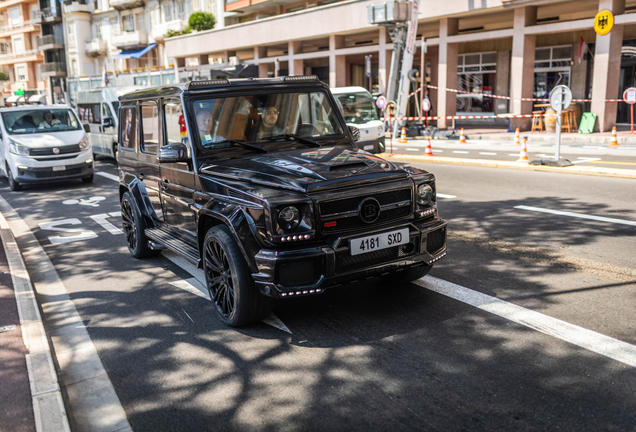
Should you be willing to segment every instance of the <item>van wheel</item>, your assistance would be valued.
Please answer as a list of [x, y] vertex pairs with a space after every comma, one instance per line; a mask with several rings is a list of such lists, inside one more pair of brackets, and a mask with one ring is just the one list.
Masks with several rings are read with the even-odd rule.
[[85, 183], [89, 183], [93, 182], [94, 176], [92, 173], [90, 176], [81, 178], [82, 182]]
[[250, 270], [238, 246], [227, 227], [219, 225], [210, 229], [205, 236], [203, 247], [203, 266], [206, 283], [211, 298], [221, 318], [226, 325], [233, 327], [238, 327], [260, 321], [270, 313], [273, 305], [273, 299], [265, 296], [256, 289]]
[[22, 190], [22, 185], [15, 180], [10, 169], [8, 167], [7, 169], [9, 186], [12, 191], [18, 191]]
[[141, 216], [137, 212], [133, 202], [133, 199], [129, 192], [125, 192], [122, 197], [121, 206], [122, 221], [124, 232], [128, 246], [131, 255], [137, 258], [142, 258], [160, 255], [161, 250], [153, 250], [148, 247], [148, 239], [145, 234], [145, 224]]
[[118, 144], [114, 142], [112, 151], [113, 155], [113, 157], [117, 163], [118, 160], [117, 158], [118, 148]]

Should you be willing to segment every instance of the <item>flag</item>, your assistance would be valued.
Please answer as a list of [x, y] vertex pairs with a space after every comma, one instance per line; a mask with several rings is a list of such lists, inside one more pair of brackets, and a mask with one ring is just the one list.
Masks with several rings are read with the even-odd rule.
[[588, 47], [584, 40], [582, 36], [580, 36], [577, 59], [578, 63], [582, 63], [583, 57], [588, 48]]
[[102, 86], [105, 87], [109, 84], [109, 80], [107, 76], [106, 68], [105, 63], [103, 63], [102, 68]]

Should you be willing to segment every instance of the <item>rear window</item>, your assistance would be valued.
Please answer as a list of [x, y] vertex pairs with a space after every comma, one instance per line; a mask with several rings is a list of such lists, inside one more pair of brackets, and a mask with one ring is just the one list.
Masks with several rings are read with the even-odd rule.
[[27, 110], [11, 111], [2, 113], [2, 119], [9, 134], [31, 134], [81, 130], [80, 123], [71, 109], [61, 109], [42, 110]]

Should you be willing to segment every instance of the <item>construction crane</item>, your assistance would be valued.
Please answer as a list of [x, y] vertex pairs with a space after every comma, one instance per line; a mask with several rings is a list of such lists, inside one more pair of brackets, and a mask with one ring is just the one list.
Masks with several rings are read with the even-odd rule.
[[[386, 89], [386, 97], [388, 101], [396, 101], [398, 111], [396, 117], [406, 117], [411, 80], [408, 75], [413, 76], [412, 69], [417, 29], [417, 21], [419, 6], [419, 0], [407, 1], [392, 0], [367, 6], [367, 23], [386, 27], [394, 45], [389, 78]], [[399, 131], [404, 122], [396, 120], [393, 130], [394, 136], [398, 137]]]

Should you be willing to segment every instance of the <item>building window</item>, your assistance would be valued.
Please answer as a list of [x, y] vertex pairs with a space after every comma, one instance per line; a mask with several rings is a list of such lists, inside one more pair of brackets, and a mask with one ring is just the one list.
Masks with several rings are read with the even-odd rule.
[[79, 68], [77, 59], [73, 59], [72, 62], [72, 69], [74, 76], [79, 76]]
[[24, 52], [24, 42], [22, 37], [17, 37], [13, 39], [14, 49], [14, 53], [18, 54]]
[[569, 85], [572, 55], [572, 45], [564, 45], [566, 46], [544, 47], [535, 49], [534, 85], [533, 92], [534, 97], [539, 98], [548, 98], [550, 93], [555, 86], [560, 85]]
[[185, 20], [185, 1], [183, 0], [181, 0], [177, 2], [178, 16], [179, 20]]
[[470, 93], [477, 93], [480, 95], [464, 94], [461, 93], [457, 95], [457, 112], [481, 112], [490, 113], [494, 112], [494, 108], [493, 99], [485, 95], [492, 95], [495, 87], [497, 52], [488, 52], [486, 53], [475, 53], [458, 55], [458, 71], [457, 86], [458, 90]]
[[95, 36], [97, 39], [101, 39], [102, 38], [101, 29], [101, 24], [99, 23], [95, 23]]
[[27, 80], [26, 73], [26, 67], [22, 66], [20, 66], [16, 68], [17, 81], [25, 81]]
[[68, 42], [69, 48], [75, 48], [76, 46], [75, 33], [73, 27], [71, 23], [67, 24], [67, 32]]
[[3, 43], [0, 43], [0, 53], [2, 54], [6, 54], [7, 52], [7, 44]]
[[110, 18], [110, 23], [111, 35], [115, 36], [121, 34], [121, 29], [119, 25], [118, 26], [118, 21], [116, 17], [112, 17], [114, 18]]
[[13, 27], [17, 27], [21, 24], [20, 17], [20, 12], [19, 8], [13, 8], [8, 12], [10, 12], [11, 24]]
[[134, 16], [132, 15], [127, 15], [122, 17], [122, 22], [123, 30], [126, 32], [132, 32], [135, 30], [134, 27]]
[[171, 2], [167, 2], [169, 3], [165, 3], [162, 5], [164, 18], [164, 22], [167, 22], [172, 21], [172, 6]]
[[145, 30], [145, 14], [141, 13], [136, 15], [137, 27], [137, 31], [144, 32]]

